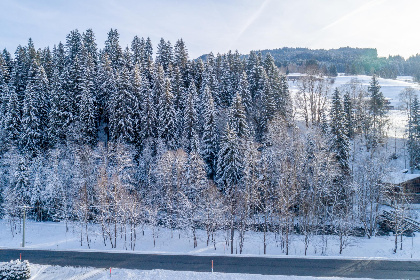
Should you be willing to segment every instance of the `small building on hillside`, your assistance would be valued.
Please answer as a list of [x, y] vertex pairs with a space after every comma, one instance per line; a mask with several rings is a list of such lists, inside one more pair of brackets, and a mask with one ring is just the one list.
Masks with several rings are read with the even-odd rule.
[[402, 194], [406, 195], [410, 203], [416, 203], [416, 204], [420, 203], [420, 174], [410, 174], [402, 172], [391, 172], [384, 181], [390, 188], [388, 189], [392, 192], [391, 195], [397, 195]]

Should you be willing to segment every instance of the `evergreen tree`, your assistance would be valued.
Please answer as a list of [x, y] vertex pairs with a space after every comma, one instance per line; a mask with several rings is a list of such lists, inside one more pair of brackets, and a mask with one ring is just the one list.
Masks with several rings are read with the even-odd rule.
[[330, 136], [332, 137], [331, 142], [331, 150], [335, 153], [337, 161], [339, 164], [343, 172], [348, 173], [349, 171], [349, 141], [346, 130], [345, 125], [345, 114], [343, 110], [340, 94], [339, 90], [336, 88], [333, 95], [330, 114], [331, 124], [330, 123], [331, 129]]
[[87, 144], [94, 148], [97, 142], [97, 128], [96, 103], [92, 88], [92, 81], [86, 77], [85, 81], [86, 83], [81, 94], [78, 124], [79, 126], [79, 144]]
[[142, 75], [145, 75], [148, 79], [151, 84], [153, 80], [153, 47], [150, 38], [147, 38], [145, 42], [144, 43], [144, 49], [142, 53], [141, 64]]
[[168, 149], [171, 150], [175, 149], [176, 137], [176, 114], [174, 106], [174, 98], [172, 94], [171, 85], [169, 79], [165, 79], [164, 92], [161, 96], [158, 109], [159, 113], [158, 132], [159, 138], [161, 138], [167, 146]]
[[53, 53], [53, 59], [54, 69], [58, 71], [58, 74], [61, 76], [63, 74], [65, 66], [66, 66], [66, 57], [64, 45], [60, 42], [57, 46], [54, 46]]
[[350, 139], [352, 139], [354, 135], [354, 127], [353, 106], [351, 101], [350, 92], [346, 91], [343, 97], [343, 101], [344, 125], [347, 136]]
[[411, 102], [410, 114], [409, 123], [409, 130], [410, 128], [409, 134], [408, 145], [409, 159], [409, 163], [411, 171], [414, 169], [419, 169], [420, 165], [420, 106], [419, 101], [417, 95], [414, 95], [413, 99]]
[[49, 94], [48, 81], [44, 69], [35, 62], [29, 71], [34, 73], [34, 77], [29, 82], [25, 90], [25, 95], [22, 119], [22, 131], [20, 139], [21, 145], [25, 151], [36, 154], [46, 149], [48, 141], [47, 135], [48, 120], [49, 102], [48, 98]]
[[111, 98], [110, 103], [110, 112], [109, 127], [111, 139], [116, 142], [120, 140], [130, 143], [134, 143], [135, 138], [135, 113], [133, 110], [136, 106], [137, 101], [133, 93], [133, 91], [130, 77], [130, 73], [127, 67], [123, 67], [117, 78], [117, 90]]
[[156, 59], [156, 63], [162, 66], [165, 72], [167, 72], [170, 67], [173, 63], [173, 50], [170, 42], [169, 41], [165, 42], [165, 41], [162, 37], [157, 47]]
[[[109, 122], [109, 117], [111, 110], [109, 106], [110, 104], [111, 97], [116, 95], [117, 89], [117, 83], [115, 73], [112, 68], [111, 62], [107, 54], [104, 54], [101, 59], [98, 72], [98, 89], [97, 102], [98, 106], [97, 111], [98, 111], [99, 123], [107, 125]], [[108, 137], [109, 139], [109, 131], [105, 131]]]
[[242, 99], [240, 93], [238, 92], [235, 96], [233, 100], [232, 105], [229, 110], [228, 119], [230, 129], [232, 129], [236, 134], [238, 138], [243, 139], [247, 139], [249, 135], [249, 131], [247, 122], [246, 117], [245, 109], [243, 105], [242, 104]]
[[230, 237], [231, 249], [231, 254], [233, 254], [234, 223], [237, 213], [238, 204], [240, 203], [239, 199], [241, 191], [241, 183], [244, 173], [244, 153], [242, 149], [241, 143], [237, 136], [235, 131], [229, 127], [229, 124], [227, 124], [224, 135], [221, 141], [220, 148], [218, 153], [216, 177], [219, 187], [225, 195], [229, 204], [229, 215], [231, 235]]
[[217, 150], [218, 141], [216, 127], [216, 115], [213, 98], [212, 97], [208, 86], [206, 86], [204, 90], [203, 97], [203, 112], [202, 117], [204, 120], [203, 130], [201, 144], [201, 154], [203, 158], [207, 165], [207, 168], [206, 168], [208, 176], [213, 179], [215, 175], [216, 170]]
[[119, 43], [119, 34], [117, 30], [115, 29], [111, 29], [108, 33], [108, 37], [106, 41], [105, 42], [105, 47], [104, 52], [108, 55], [112, 66], [114, 70], [118, 69], [122, 66], [123, 52], [121, 47]]
[[[9, 212], [13, 212], [16, 211], [16, 207], [29, 206], [31, 198], [30, 191], [30, 182], [28, 166], [28, 162], [25, 158], [21, 157], [18, 164], [17, 168], [14, 173], [10, 188], [6, 196], [6, 203], [15, 209]], [[18, 211], [20, 215], [20, 208]]]
[[196, 105], [197, 99], [197, 93], [194, 82], [191, 82], [187, 94], [186, 105], [184, 114], [183, 125], [183, 137], [182, 137], [184, 149], [188, 152], [190, 152], [193, 138], [193, 133], [196, 131], [197, 119]]
[[142, 114], [143, 110], [142, 105], [144, 98], [142, 90], [143, 86], [142, 84], [143, 80], [141, 73], [140, 64], [135, 64], [132, 77], [133, 100], [133, 113], [134, 137], [134, 142], [138, 146], [141, 142], [141, 126], [142, 126], [141, 122]]
[[144, 49], [144, 45], [145, 43], [143, 37], [141, 40], [139, 37], [135, 36], [131, 44], [131, 50], [133, 54], [132, 59], [133, 57], [133, 65], [141, 65], [141, 61], [143, 56]]
[[240, 79], [238, 92], [239, 91], [246, 114], [247, 118], [249, 118], [251, 114], [252, 108], [252, 102], [250, 93], [249, 88], [246, 72], [243, 72]]
[[292, 114], [292, 102], [289, 90], [288, 85], [287, 77], [285, 75], [281, 75], [280, 80], [281, 92], [281, 96], [278, 97], [277, 102], [277, 109], [279, 113], [285, 117], [285, 119], [290, 119], [290, 118]]
[[182, 76], [184, 83], [184, 87], [188, 88], [190, 80], [188, 76], [188, 51], [183, 40], [181, 39], [175, 43], [174, 50], [174, 66], [178, 67]]
[[7, 88], [7, 95], [8, 100], [5, 113], [4, 122], [4, 129], [6, 133], [6, 136], [12, 145], [17, 146], [19, 142], [21, 133], [21, 121], [20, 108], [19, 104], [18, 95], [14, 87], [13, 79], [11, 79], [9, 84]]
[[[147, 77], [143, 75], [142, 80], [143, 80], [142, 85], [141, 91], [142, 95], [142, 112], [141, 131], [140, 135], [143, 142], [150, 138], [152, 139], [157, 137], [157, 126], [156, 128], [157, 123], [156, 110], [153, 93], [149, 86], [149, 82]], [[140, 144], [143, 145], [143, 143]]]
[[48, 133], [50, 141], [51, 146], [54, 147], [58, 143], [64, 143], [68, 132], [69, 123], [71, 122], [72, 118], [71, 113], [66, 106], [71, 102], [65, 99], [68, 97], [63, 91], [61, 79], [58, 68], [56, 68], [51, 79], [50, 84], [50, 107], [48, 121], [49, 119], [48, 129]]
[[98, 53], [97, 46], [94, 33], [92, 29], [87, 29], [85, 33], [82, 34], [83, 45], [84, 55], [86, 57], [90, 57], [94, 65], [96, 66], [98, 61]]
[[68, 64], [72, 64], [74, 60], [78, 57], [82, 56], [83, 49], [83, 45], [82, 36], [77, 29], [75, 29], [68, 34], [66, 38], [66, 44], [67, 62]]
[[67, 102], [69, 103], [64, 105], [67, 111], [66, 113], [70, 118], [68, 121], [69, 126], [75, 121], [78, 115], [78, 105], [80, 102], [81, 95], [86, 82], [85, 79], [85, 69], [82, 60], [76, 55], [72, 62], [65, 70], [63, 82], [63, 92], [65, 95], [63, 102]]
[[226, 108], [230, 106], [233, 98], [233, 81], [232, 72], [231, 72], [229, 63], [226, 56], [222, 56], [221, 66], [220, 70], [219, 85], [218, 93], [217, 97], [216, 102], [217, 105], [223, 107], [221, 108]]
[[375, 148], [378, 144], [382, 142], [385, 135], [385, 127], [387, 120], [386, 116], [388, 110], [387, 110], [385, 98], [380, 90], [380, 86], [377, 77], [374, 75], [371, 80], [368, 90], [370, 95], [368, 112], [369, 116], [366, 131], [367, 131], [366, 135], [367, 139], [368, 148]]
[[23, 101], [25, 94], [25, 89], [28, 82], [28, 77], [29, 71], [31, 64], [28, 53], [26, 48], [19, 45], [15, 53], [14, 65], [13, 69], [11, 73], [11, 81], [13, 81], [13, 87], [14, 87], [18, 97], [19, 110], [20, 110], [19, 114], [22, 114], [23, 105]]
[[47, 47], [42, 50], [40, 54], [40, 65], [43, 66], [44, 69], [48, 80], [50, 80], [52, 77], [54, 69], [54, 63], [52, 54], [49, 48]]
[[233, 197], [243, 175], [244, 165], [243, 158], [243, 151], [238, 137], [235, 131], [229, 127], [229, 124], [227, 124], [224, 134], [223, 138], [221, 139], [220, 148], [217, 159], [217, 168], [216, 177], [218, 182], [221, 189], [229, 198]]

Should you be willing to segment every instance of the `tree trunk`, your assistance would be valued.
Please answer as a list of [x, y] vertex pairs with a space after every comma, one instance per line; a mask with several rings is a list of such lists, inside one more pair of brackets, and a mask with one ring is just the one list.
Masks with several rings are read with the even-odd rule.
[[264, 242], [263, 246], [264, 256], [266, 253], [266, 240], [267, 224], [267, 218], [265, 213], [264, 218], [264, 238], [262, 239], [264, 239], [263, 243]]
[[233, 254], [234, 248], [233, 239], [234, 241], [234, 225], [233, 220], [232, 218], [231, 227], [231, 234], [230, 239], [231, 243], [230, 241], [231, 245], [231, 254]]

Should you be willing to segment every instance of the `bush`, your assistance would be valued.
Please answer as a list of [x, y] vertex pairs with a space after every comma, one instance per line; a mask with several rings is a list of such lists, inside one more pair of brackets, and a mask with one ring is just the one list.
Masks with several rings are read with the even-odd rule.
[[18, 260], [14, 261], [11, 261], [2, 265], [0, 265], [0, 280], [22, 280], [29, 279], [31, 275], [30, 274], [29, 262], [28, 261], [24, 261], [22, 262]]

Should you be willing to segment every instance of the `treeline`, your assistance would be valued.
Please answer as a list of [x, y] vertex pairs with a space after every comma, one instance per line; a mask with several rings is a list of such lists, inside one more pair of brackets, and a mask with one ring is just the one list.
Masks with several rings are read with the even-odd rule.
[[[145, 225], [190, 230], [197, 247], [196, 229], [206, 229], [210, 241], [216, 249], [215, 230], [229, 230], [227, 241], [232, 253], [236, 238], [242, 253], [246, 231], [253, 230], [264, 232], [264, 254], [267, 246], [266, 233], [275, 232], [281, 236], [283, 249], [288, 254], [291, 233], [298, 232], [305, 236], [305, 254], [313, 234], [340, 234], [340, 253], [346, 244], [346, 237], [359, 225], [369, 237], [376, 234], [380, 200], [386, 195], [381, 179], [386, 171], [386, 162], [379, 147], [384, 143], [386, 116], [385, 102], [375, 76], [367, 92], [356, 81], [343, 90], [344, 96], [337, 90], [329, 107], [329, 83], [317, 75], [310, 75], [301, 81], [295, 105], [289, 93], [286, 77], [281, 74], [272, 56], [253, 52], [244, 60], [237, 52], [214, 56], [210, 53], [205, 61], [189, 59], [185, 43], [179, 39], [174, 46], [161, 38], [154, 57], [150, 39], [135, 37], [130, 47], [120, 47], [118, 31], [110, 30], [103, 50], [97, 48], [92, 30], [81, 33], [74, 29], [67, 37], [65, 44], [60, 43], [54, 47], [36, 50], [32, 41], [26, 46], [18, 46], [13, 58], [6, 50], [0, 58], [0, 78], [1, 92], [0, 131], [2, 215], [13, 224], [21, 215], [23, 207], [27, 207], [29, 216], [38, 220], [73, 221], [80, 224], [80, 243], [91, 243], [91, 223], [101, 224], [103, 242], [115, 248], [119, 236], [125, 236], [125, 246], [134, 249], [138, 229]], [[357, 140], [357, 148], [352, 149], [350, 143]], [[325, 238], [324, 250], [328, 243]]]
[[273, 56], [276, 66], [280, 68], [283, 73], [292, 73], [296, 72], [303, 73], [315, 68], [319, 71], [321, 71], [326, 75], [335, 76], [339, 73], [345, 73], [349, 75], [377, 75], [386, 78], [390, 78], [394, 79], [398, 76], [413, 76], [416, 81], [420, 81], [420, 64], [419, 55], [414, 55], [406, 59], [398, 55], [385, 57], [378, 57], [377, 50], [373, 48], [357, 48], [345, 47], [327, 50], [321, 49], [295, 48], [284, 47], [284, 48], [269, 50], [261, 50], [263, 57], [269, 53]]

